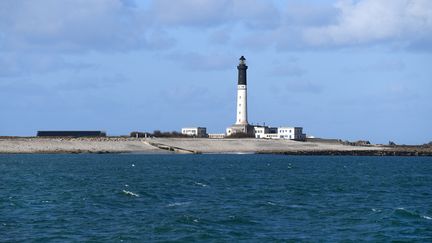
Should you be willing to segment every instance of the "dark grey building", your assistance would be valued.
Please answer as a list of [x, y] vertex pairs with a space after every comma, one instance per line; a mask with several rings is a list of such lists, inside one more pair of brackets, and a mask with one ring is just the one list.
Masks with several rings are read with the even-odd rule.
[[38, 131], [37, 134], [38, 137], [106, 137], [106, 132], [100, 131]]

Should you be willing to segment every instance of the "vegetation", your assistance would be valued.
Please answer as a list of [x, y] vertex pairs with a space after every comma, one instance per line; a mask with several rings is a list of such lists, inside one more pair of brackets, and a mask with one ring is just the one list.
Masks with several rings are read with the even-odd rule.
[[177, 138], [181, 138], [190, 137], [190, 136], [180, 133], [176, 131], [168, 132], [161, 132], [160, 130], [156, 130], [149, 136], [158, 137], [166, 137]]
[[371, 141], [363, 140], [359, 140], [354, 142], [346, 141], [340, 142], [345, 145], [356, 146], [364, 146], [372, 144], [369, 142]]
[[239, 132], [235, 133], [234, 133], [226, 137], [227, 138], [254, 138], [254, 136], [250, 134]]

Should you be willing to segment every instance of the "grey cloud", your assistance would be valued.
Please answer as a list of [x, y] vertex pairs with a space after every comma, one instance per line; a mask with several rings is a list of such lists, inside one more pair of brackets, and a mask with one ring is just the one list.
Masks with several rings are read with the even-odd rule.
[[44, 73], [62, 70], [65, 69], [74, 70], [76, 71], [95, 67], [95, 65], [87, 63], [75, 63], [66, 61], [63, 57], [59, 55], [49, 54], [29, 53], [17, 52], [0, 52], [0, 78], [5, 77], [20, 76], [37, 73]]
[[410, 43], [415, 42], [418, 38], [431, 37], [430, 33], [432, 29], [432, 2], [423, 0], [416, 1], [404, 0], [363, 0], [361, 1], [340, 1], [335, 5], [339, 12], [338, 19], [336, 23], [323, 26], [319, 26], [308, 28], [303, 31], [303, 37], [305, 42], [313, 46], [332, 45], [341, 46], [345, 45], [378, 44], [383, 41], [389, 43]]
[[257, 50], [261, 48], [274, 47], [278, 50], [288, 51], [295, 50], [311, 50], [315, 51], [333, 49], [363, 47], [378, 46], [391, 49], [417, 51], [432, 51], [432, 5], [432, 1], [422, 0], [415, 1], [407, 0], [371, 0], [345, 1], [339, 0], [332, 6], [324, 5], [310, 1], [300, 3], [292, 1], [286, 2], [286, 8], [279, 11], [280, 19], [280, 24], [272, 30], [251, 30], [234, 42], [251, 49]]
[[299, 2], [288, 2], [286, 9], [283, 13], [284, 19], [284, 25], [291, 26], [323, 26], [335, 23], [337, 20], [338, 10], [331, 6], [320, 4], [312, 4], [303, 2]]
[[203, 27], [211, 27], [229, 24], [243, 23], [246, 27], [254, 29], [267, 28], [274, 28], [278, 26], [279, 22], [279, 12], [271, 2], [262, 0], [239, 0], [235, 1], [225, 0], [216, 1], [210, 0], [202, 0], [198, 1], [192, 0], [178, 0], [174, 1], [168, 0], [160, 0], [152, 2], [149, 12], [152, 16], [154, 21], [157, 25], [168, 26]]
[[[156, 36], [156, 42], [154, 30], [149, 30], [149, 20], [142, 10], [138, 10], [131, 1], [117, 0], [92, 1], [80, 0], [72, 0], [56, 1], [52, 0], [32, 1], [21, 1], [5, 0], [0, 2], [1, 15], [0, 20], [0, 31], [2, 38], [0, 38], [2, 49], [15, 50], [24, 50], [45, 52], [50, 51], [87, 51], [91, 50], [104, 51], [125, 51], [138, 48], [152, 48], [163, 39], [164, 35]], [[169, 39], [166, 43], [170, 43]]]

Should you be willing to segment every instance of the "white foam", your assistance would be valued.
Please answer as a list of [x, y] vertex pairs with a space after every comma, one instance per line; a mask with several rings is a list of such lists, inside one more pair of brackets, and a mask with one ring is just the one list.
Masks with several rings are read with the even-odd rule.
[[432, 220], [432, 217], [431, 217], [425, 215], [421, 216], [421, 217], [428, 220]]
[[176, 203], [171, 203], [166, 206], [170, 207], [179, 206], [186, 205], [190, 204], [190, 202], [174, 202]]
[[269, 201], [268, 200], [267, 204], [271, 205], [275, 205], [277, 204]]
[[139, 195], [130, 191], [124, 190], [122, 190], [124, 194], [125, 193], [127, 195], [132, 196], [139, 197]]
[[203, 184], [205, 183], [195, 182], [195, 184], [203, 187], [207, 187], [209, 185]]

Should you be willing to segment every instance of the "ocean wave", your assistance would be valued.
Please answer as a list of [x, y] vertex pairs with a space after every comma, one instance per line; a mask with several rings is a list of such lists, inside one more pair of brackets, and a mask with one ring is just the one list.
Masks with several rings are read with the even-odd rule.
[[400, 208], [396, 208], [394, 212], [396, 216], [411, 218], [420, 218], [428, 220], [432, 220], [432, 217], [425, 215], [421, 215], [420, 213], [413, 211], [408, 210], [402, 207], [398, 207]]
[[166, 206], [168, 207], [172, 207], [179, 206], [188, 205], [192, 203], [190, 202], [174, 202], [176, 203], [171, 203]]
[[203, 183], [198, 182], [194, 182], [195, 184], [203, 187], [208, 187], [208, 185]]
[[123, 193], [129, 196], [139, 197], [139, 195], [130, 191], [124, 190], [122, 190]]

